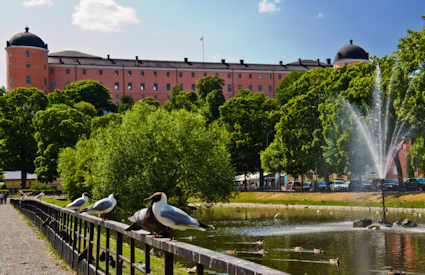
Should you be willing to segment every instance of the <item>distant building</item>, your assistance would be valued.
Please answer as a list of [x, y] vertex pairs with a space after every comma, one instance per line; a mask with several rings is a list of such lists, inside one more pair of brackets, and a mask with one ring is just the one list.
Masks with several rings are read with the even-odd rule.
[[[3, 180], [4, 184], [7, 188], [8, 189], [21, 189], [21, 171], [5, 171], [3, 175]], [[26, 184], [28, 188], [33, 185], [37, 184], [38, 183], [36, 174], [28, 173], [27, 172], [26, 180]]]
[[181, 84], [184, 90], [195, 90], [196, 81], [202, 77], [215, 75], [225, 80], [223, 91], [225, 98], [232, 98], [241, 88], [248, 89], [254, 92], [262, 92], [266, 95], [271, 97], [275, 96], [275, 90], [282, 78], [292, 71], [303, 71], [315, 68], [329, 68], [357, 62], [368, 62], [368, 54], [361, 48], [351, 43], [340, 50], [337, 54], [333, 66], [330, 58], [325, 61], [300, 59], [291, 63], [280, 61], [275, 64], [256, 64], [248, 63], [241, 59], [239, 63], [229, 63], [224, 59], [219, 62], [194, 62], [185, 57], [183, 61], [147, 60], [137, 56], [133, 59], [125, 59], [113, 58], [109, 54], [104, 58], [76, 51], [64, 51], [49, 53], [48, 46], [40, 37], [30, 32], [28, 26], [24, 32], [16, 34], [6, 44], [7, 60], [7, 91], [20, 87], [35, 87], [48, 93], [58, 89], [64, 89], [66, 85], [77, 80], [92, 79], [100, 82], [111, 91], [113, 103], [119, 103], [121, 95], [131, 95], [135, 102], [145, 97], [152, 97], [162, 104], [167, 101], [171, 92], [171, 87], [177, 84]]

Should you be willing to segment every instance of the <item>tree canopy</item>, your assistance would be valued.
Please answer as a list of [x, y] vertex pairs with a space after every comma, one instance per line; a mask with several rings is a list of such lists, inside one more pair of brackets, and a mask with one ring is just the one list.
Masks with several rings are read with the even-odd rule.
[[[109, 111], [112, 110], [111, 95], [110, 91], [101, 83], [93, 80], [80, 80], [68, 84], [64, 90], [65, 95], [75, 102], [85, 101], [92, 104], [100, 115], [105, 111]], [[58, 94], [58, 97], [61, 98], [63, 97]]]
[[222, 91], [222, 88], [224, 84], [224, 80], [216, 76], [207, 76], [200, 78], [196, 83], [196, 88], [198, 92], [199, 97], [203, 100], [206, 99], [207, 95], [214, 90]]
[[25, 187], [26, 177], [27, 173], [34, 173], [34, 162], [36, 155], [37, 145], [33, 135], [34, 129], [32, 122], [35, 113], [46, 108], [48, 104], [47, 98], [42, 91], [34, 88], [17, 88], [0, 97], [0, 141], [3, 150], [0, 150], [1, 157], [4, 162], [4, 166], [5, 170], [21, 170], [22, 187]]
[[51, 182], [56, 179], [58, 175], [57, 170], [57, 163], [58, 155], [61, 149], [75, 145], [80, 138], [89, 136], [90, 126], [90, 117], [73, 108], [63, 104], [53, 105], [47, 109], [37, 112], [33, 119], [35, 134], [35, 139], [37, 142], [37, 156], [35, 160], [36, 172], [39, 180], [43, 182]]

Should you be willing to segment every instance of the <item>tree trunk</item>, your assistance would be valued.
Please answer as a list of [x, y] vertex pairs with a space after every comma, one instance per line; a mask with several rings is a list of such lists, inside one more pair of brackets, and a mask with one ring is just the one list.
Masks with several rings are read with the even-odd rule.
[[21, 171], [21, 188], [24, 189], [26, 188], [26, 182], [27, 172], [25, 168], [24, 167]]
[[259, 156], [259, 171], [260, 191], [263, 191], [264, 189], [264, 171], [261, 166], [261, 162], [260, 153]]
[[398, 181], [400, 186], [402, 190], [405, 190], [405, 186], [403, 180], [403, 173], [401, 165], [399, 158], [399, 149], [394, 156], [394, 158], [393, 159], [396, 166], [397, 170]]

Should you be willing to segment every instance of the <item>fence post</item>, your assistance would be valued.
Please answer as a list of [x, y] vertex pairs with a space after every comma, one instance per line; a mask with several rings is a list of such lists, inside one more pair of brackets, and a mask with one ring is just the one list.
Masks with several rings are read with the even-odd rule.
[[122, 254], [122, 246], [123, 238], [122, 233], [117, 232], [116, 247], [116, 275], [122, 275], [122, 262], [121, 258]]
[[164, 275], [173, 275], [173, 261], [174, 259], [173, 254], [169, 252], [165, 252], [164, 259]]

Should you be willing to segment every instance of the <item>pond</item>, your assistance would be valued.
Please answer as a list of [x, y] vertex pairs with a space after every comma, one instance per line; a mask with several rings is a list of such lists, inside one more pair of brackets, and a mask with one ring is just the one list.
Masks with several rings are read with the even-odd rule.
[[[377, 218], [381, 215], [376, 212], [364, 212], [306, 209], [297, 210], [292, 209], [237, 208], [218, 207], [198, 210], [194, 215], [200, 220], [216, 226], [216, 230], [205, 232], [194, 231], [178, 232], [178, 239], [190, 243], [252, 261], [292, 274], [387, 274], [387, 270], [391, 267], [409, 274], [425, 274], [425, 220], [419, 215], [413, 214], [405, 214], [389, 215], [388, 219], [393, 221], [408, 218], [417, 222], [419, 227], [410, 229], [388, 229], [374, 230], [353, 228], [352, 224], [353, 220], [363, 217]], [[329, 259], [340, 258], [340, 265], [339, 269]], [[321, 249], [320, 253], [314, 253], [314, 249]]]

